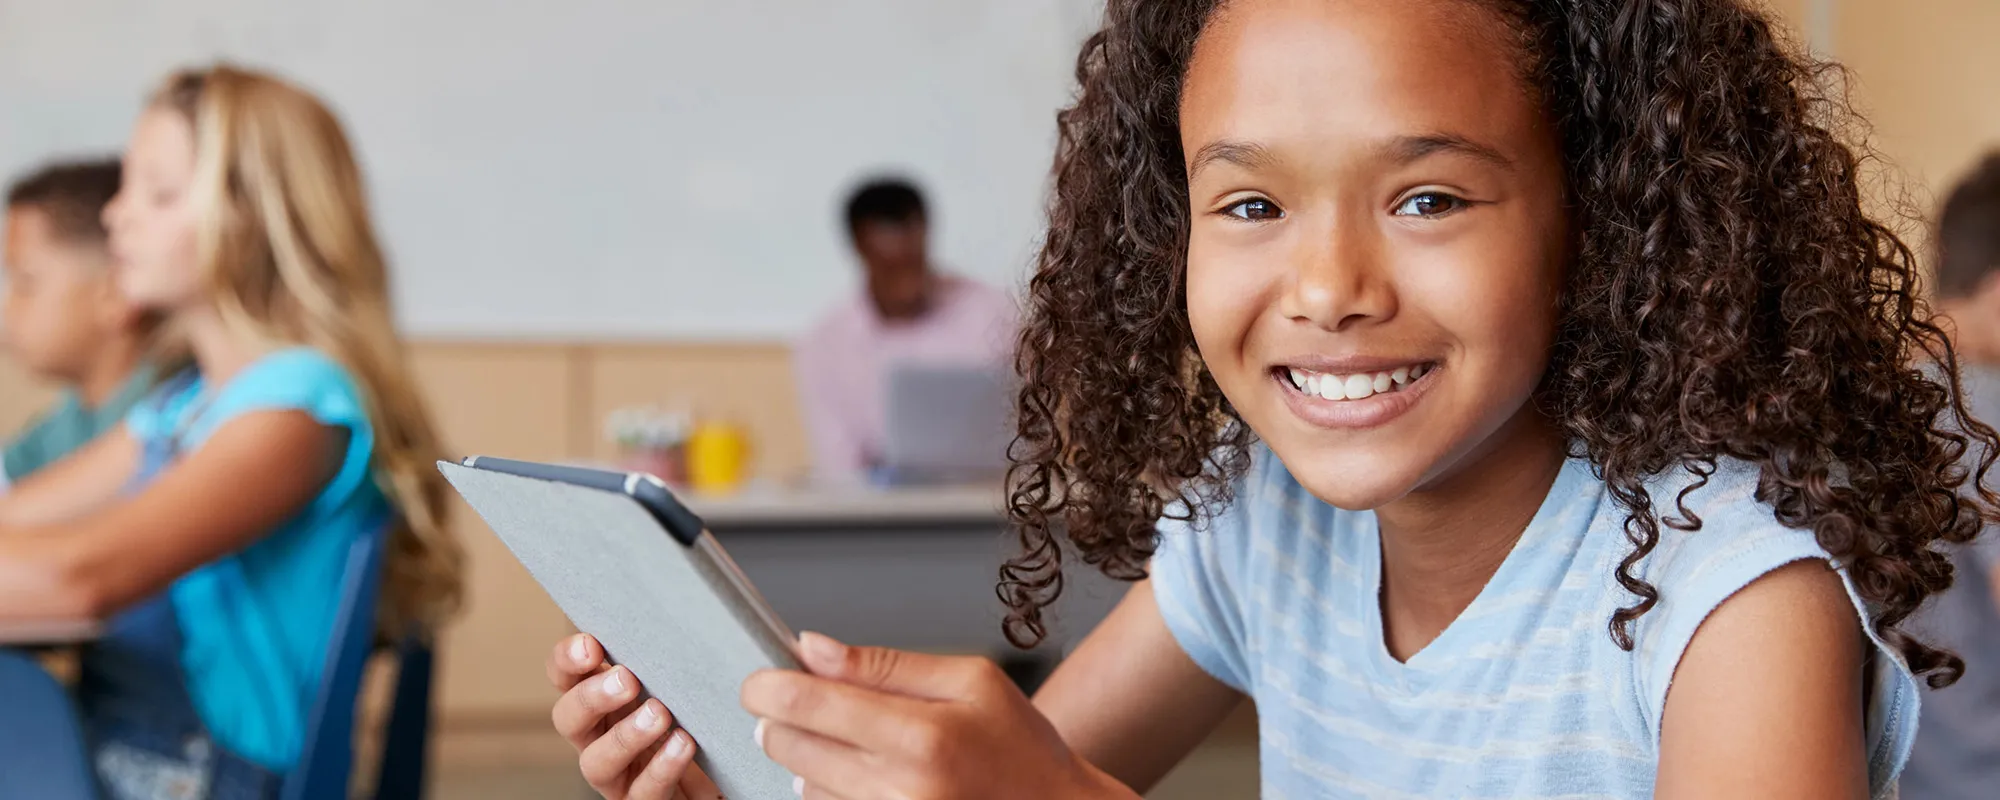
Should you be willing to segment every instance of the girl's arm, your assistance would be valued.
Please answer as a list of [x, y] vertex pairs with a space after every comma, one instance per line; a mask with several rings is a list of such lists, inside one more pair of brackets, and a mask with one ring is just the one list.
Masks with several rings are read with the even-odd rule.
[[76, 519], [111, 502], [135, 473], [140, 461], [141, 447], [122, 424], [67, 456], [11, 486], [0, 498], [0, 527], [9, 528], [51, 524]]
[[[303, 411], [260, 411], [233, 418], [134, 496], [68, 522], [0, 530], [0, 616], [67, 619], [97, 619], [158, 592], [194, 568], [249, 546], [293, 517], [313, 499], [338, 470], [347, 444], [347, 430], [325, 426]], [[120, 433], [125, 444], [78, 455], [88, 461], [52, 476], [48, 492], [67, 487], [81, 495], [86, 465], [94, 465], [115, 489], [111, 466], [123, 456], [128, 476], [136, 462], [136, 443]]]
[[1206, 673], [1186, 655], [1165, 626], [1149, 580], [1134, 585], [1113, 612], [1067, 658], [1034, 697], [1034, 705], [1049, 718], [1075, 753], [1137, 792], [1147, 792], [1204, 739], [1244, 698]]
[[1775, 800], [1868, 797], [1868, 781], [1864, 737], [1863, 658], [1866, 646], [1853, 605], [1838, 578], [1823, 562], [1801, 561], [1766, 574], [1721, 604], [1699, 627], [1675, 671], [1662, 716], [1656, 800]]

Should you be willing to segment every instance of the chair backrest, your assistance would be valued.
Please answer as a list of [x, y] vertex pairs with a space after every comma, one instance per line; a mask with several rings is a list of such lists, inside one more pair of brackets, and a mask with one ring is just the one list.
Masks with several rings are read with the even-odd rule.
[[389, 527], [381, 526], [355, 540], [349, 548], [340, 586], [340, 598], [319, 691], [307, 720], [306, 738], [299, 762], [284, 781], [280, 793], [282, 800], [347, 800], [353, 761], [354, 717], [361, 680], [374, 640], [382, 555]]
[[375, 789], [375, 800], [421, 800], [424, 789], [433, 665], [433, 652], [428, 639], [422, 636], [410, 636], [399, 645], [397, 653], [397, 678], [391, 710], [383, 740], [383, 751]]

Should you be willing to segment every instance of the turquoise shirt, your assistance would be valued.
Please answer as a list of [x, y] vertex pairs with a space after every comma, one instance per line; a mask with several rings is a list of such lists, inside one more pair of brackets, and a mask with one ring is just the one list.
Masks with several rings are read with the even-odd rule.
[[392, 518], [393, 508], [372, 479], [370, 463], [376, 438], [356, 383], [343, 367], [317, 350], [293, 349], [267, 355], [218, 388], [200, 382], [164, 389], [174, 395], [138, 405], [126, 421], [131, 434], [143, 442], [173, 435], [181, 452], [197, 450], [214, 432], [238, 417], [264, 411], [303, 411], [325, 426], [347, 429], [350, 439], [340, 470], [304, 510], [244, 550], [205, 565], [175, 581], [169, 591], [183, 633], [182, 662], [192, 700], [212, 738], [240, 756], [274, 772], [289, 772], [301, 754], [306, 724], [328, 652], [348, 546], [356, 537], [380, 528]]
[[40, 416], [10, 442], [0, 457], [0, 468], [9, 482], [17, 482], [67, 456], [115, 427], [154, 386], [154, 369], [143, 366], [134, 371], [112, 397], [97, 407], [88, 407], [74, 390], [64, 391], [56, 405]]
[[[1693, 532], [1662, 525], [1658, 547], [1638, 563], [1636, 573], [1661, 591], [1660, 604], [1631, 624], [1634, 651], [1619, 650], [1607, 630], [1612, 613], [1633, 600], [1613, 578], [1618, 564], [1633, 549], [1622, 532], [1626, 515], [1585, 460], [1568, 461], [1521, 538], [1476, 599], [1433, 641], [1403, 662], [1386, 648], [1380, 601], [1381, 545], [1374, 513], [1337, 510], [1308, 493], [1269, 450], [1260, 446], [1231, 506], [1200, 526], [1165, 523], [1151, 585], [1167, 628], [1190, 658], [1216, 679], [1254, 698], [1259, 714], [1262, 797], [1648, 800], [1653, 797], [1665, 701], [1675, 668], [1701, 622], [1730, 595], [1773, 569], [1798, 561], [1828, 561], [1812, 533], [1780, 525], [1771, 507], [1757, 499], [1758, 470], [1743, 462], [1723, 461], [1704, 486], [1690, 471], [1670, 471], [1647, 486], [1655, 509], [1677, 509], [1677, 497], [1702, 526]], [[1872, 798], [1892, 797], [1898, 772], [1909, 757], [1919, 706], [1917, 685], [1897, 652], [1870, 636], [1875, 668], [1864, 728]], [[1842, 570], [1857, 624], [1869, 614]]]

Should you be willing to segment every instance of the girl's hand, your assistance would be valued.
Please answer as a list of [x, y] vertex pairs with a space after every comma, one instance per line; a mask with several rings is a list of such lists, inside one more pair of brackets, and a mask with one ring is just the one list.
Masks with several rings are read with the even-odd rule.
[[990, 660], [940, 657], [876, 648], [851, 647], [810, 632], [801, 637], [800, 656], [807, 673], [769, 670], [752, 675], [742, 689], [743, 706], [761, 719], [758, 731], [761, 747], [778, 763], [799, 777], [803, 797], [845, 800], [959, 798], [1132, 798], [1138, 796], [1073, 754], [1050, 724]]
[[638, 705], [639, 682], [629, 668], [607, 666], [601, 645], [585, 633], [560, 641], [547, 660], [548, 679], [562, 693], [551, 714], [556, 729], [578, 750], [581, 773], [592, 788], [610, 800], [721, 800], [714, 784], [691, 761], [696, 747], [685, 730], [675, 729], [671, 713], [656, 699]]

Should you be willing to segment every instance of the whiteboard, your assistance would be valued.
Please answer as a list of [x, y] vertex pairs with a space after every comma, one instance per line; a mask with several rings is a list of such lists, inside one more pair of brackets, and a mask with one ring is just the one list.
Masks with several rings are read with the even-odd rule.
[[888, 171], [917, 179], [931, 199], [934, 256], [951, 270], [1015, 288], [1024, 280], [1039, 232], [1058, 110], [1072, 95], [1075, 52], [1101, 11], [1095, 0], [512, 0], [173, 0], [0, 0], [0, 172], [13, 175], [51, 156], [119, 148], [144, 97], [170, 68], [222, 58], [273, 70], [314, 90], [340, 113], [361, 155], [379, 228], [390, 253], [400, 322], [411, 333], [436, 336], [761, 338], [799, 333], [828, 305], [858, 290], [859, 275], [840, 216], [846, 192], [859, 178]]

